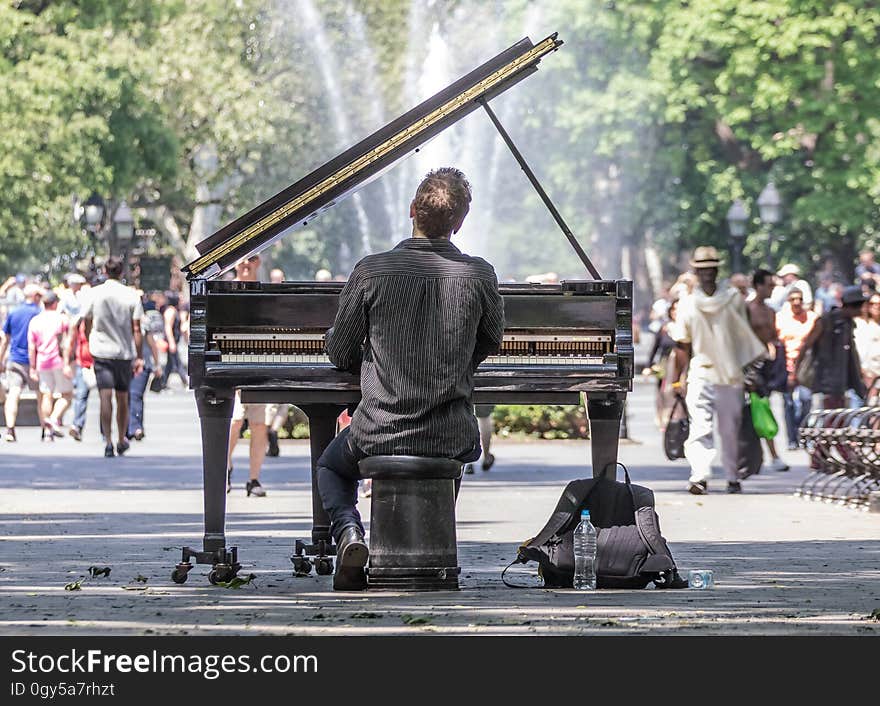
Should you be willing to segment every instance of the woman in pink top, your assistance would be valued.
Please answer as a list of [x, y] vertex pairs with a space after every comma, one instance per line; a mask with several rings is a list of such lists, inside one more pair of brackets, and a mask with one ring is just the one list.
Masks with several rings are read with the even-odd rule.
[[[28, 342], [30, 362], [30, 377], [39, 383], [40, 404], [39, 411], [43, 432], [43, 439], [53, 440], [55, 436], [62, 436], [61, 423], [64, 414], [71, 403], [73, 388], [71, 379], [65, 375], [60, 346], [60, 342], [67, 328], [66, 322], [57, 310], [59, 297], [52, 291], [43, 296], [44, 310], [30, 321], [28, 332]], [[59, 395], [58, 400], [54, 400], [55, 393]]]

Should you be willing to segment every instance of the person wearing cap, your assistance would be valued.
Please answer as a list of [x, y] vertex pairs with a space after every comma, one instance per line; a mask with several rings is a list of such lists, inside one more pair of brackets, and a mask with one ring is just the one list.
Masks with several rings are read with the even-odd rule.
[[792, 288], [797, 288], [803, 293], [804, 305], [808, 310], [813, 308], [813, 296], [811, 287], [805, 280], [801, 279], [801, 270], [797, 265], [790, 263], [782, 266], [777, 273], [782, 282], [773, 289], [768, 303], [776, 312], [780, 311], [787, 301], [790, 292]]
[[[66, 320], [58, 310], [59, 296], [51, 291], [42, 296], [43, 311], [29, 321], [28, 338], [30, 373], [30, 378], [39, 384], [40, 404], [38, 408], [43, 432], [43, 439], [53, 440], [57, 436], [63, 436], [61, 419], [71, 403], [73, 390], [72, 378], [65, 374], [61, 353], [61, 342], [68, 328]], [[60, 398], [54, 400], [56, 393]]]
[[861, 365], [854, 339], [854, 319], [859, 315], [866, 300], [861, 285], [852, 285], [844, 289], [841, 298], [842, 306], [831, 310], [820, 317], [804, 341], [798, 360], [799, 366], [806, 351], [813, 349], [815, 370], [813, 393], [819, 393], [823, 396], [821, 408], [825, 409], [846, 407], [846, 391], [852, 390], [862, 399], [867, 393], [861, 372]]
[[65, 278], [66, 287], [60, 296], [61, 298], [59, 309], [62, 315], [66, 316], [69, 324], [73, 322], [79, 314], [82, 308], [82, 299], [83, 287], [86, 283], [85, 277], [77, 273], [70, 273]]
[[30, 361], [28, 349], [28, 327], [31, 320], [39, 314], [41, 310], [39, 302], [42, 292], [41, 288], [34, 284], [27, 284], [23, 289], [24, 303], [8, 313], [4, 322], [2, 331], [3, 335], [0, 344], [0, 365], [5, 365], [7, 385], [8, 390], [4, 407], [6, 430], [4, 437], [7, 442], [17, 442], [15, 425], [17, 418], [20, 395], [23, 389], [36, 389], [35, 382], [31, 379], [29, 367]]
[[746, 302], [738, 289], [729, 286], [720, 290], [717, 284], [719, 257], [715, 247], [701, 246], [695, 249], [691, 263], [699, 282], [691, 295], [681, 300], [675, 325], [670, 327], [670, 335], [676, 342], [681, 354], [672, 379], [680, 379], [687, 368], [686, 402], [690, 418], [690, 433], [685, 445], [685, 455], [691, 467], [688, 489], [692, 494], [701, 495], [707, 492], [716, 450], [714, 446], [713, 429], [716, 418], [721, 444], [721, 456], [729, 493], [741, 492], [738, 470], [738, 435], [744, 400], [745, 370], [763, 359], [766, 349], [751, 328], [746, 311]]

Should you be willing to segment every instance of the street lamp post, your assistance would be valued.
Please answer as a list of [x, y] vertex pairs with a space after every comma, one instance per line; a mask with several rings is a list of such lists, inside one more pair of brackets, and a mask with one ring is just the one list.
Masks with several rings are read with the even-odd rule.
[[766, 253], [768, 266], [773, 270], [772, 255], [773, 227], [781, 221], [782, 201], [773, 181], [769, 181], [759, 196], [757, 202], [761, 220], [767, 227], [767, 242]]
[[[76, 196], [73, 197], [73, 216], [91, 236], [93, 253], [98, 241], [104, 241], [109, 257], [120, 256], [127, 262], [128, 251], [135, 237], [134, 220], [132, 210], [124, 199], [116, 203], [112, 199], [108, 205], [97, 193], [92, 193], [86, 202], [81, 204]], [[94, 254], [91, 259], [94, 263]]]
[[740, 199], [736, 199], [729, 209], [726, 216], [732, 241], [732, 249], [733, 261], [732, 272], [742, 272], [742, 255], [746, 229], [746, 223], [748, 219], [748, 214], [743, 203]]
[[87, 231], [91, 233], [93, 237], [97, 238], [103, 229], [104, 225], [105, 205], [104, 201], [99, 195], [92, 193], [81, 209], [81, 214], [85, 221], [85, 227]]
[[134, 221], [132, 212], [125, 200], [122, 200], [117, 208], [113, 218], [113, 232], [116, 243], [123, 256], [127, 253], [128, 248], [132, 241], [134, 233]]

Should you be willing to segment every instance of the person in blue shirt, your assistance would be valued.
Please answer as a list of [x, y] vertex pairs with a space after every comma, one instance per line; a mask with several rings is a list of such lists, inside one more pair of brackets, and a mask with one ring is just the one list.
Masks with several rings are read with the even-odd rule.
[[7, 395], [4, 407], [6, 426], [5, 441], [14, 443], [17, 439], [15, 429], [20, 396], [24, 388], [34, 389], [34, 381], [30, 378], [28, 346], [28, 327], [31, 320], [41, 312], [40, 300], [42, 291], [37, 285], [29, 284], [24, 289], [25, 301], [23, 305], [18, 307], [9, 313], [3, 325], [3, 335], [0, 344], [0, 365], [5, 364]]

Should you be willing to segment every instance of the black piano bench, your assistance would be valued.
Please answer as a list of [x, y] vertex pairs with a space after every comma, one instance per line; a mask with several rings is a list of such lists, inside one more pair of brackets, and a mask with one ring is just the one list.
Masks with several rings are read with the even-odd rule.
[[458, 577], [461, 571], [457, 559], [455, 515], [455, 480], [462, 476], [462, 463], [453, 459], [404, 456], [371, 456], [360, 461], [359, 467], [362, 477], [372, 479], [370, 538], [370, 558], [367, 573], [368, 589], [413, 591], [459, 590]]

